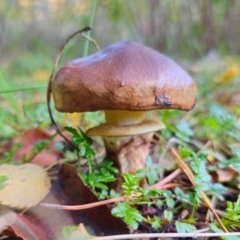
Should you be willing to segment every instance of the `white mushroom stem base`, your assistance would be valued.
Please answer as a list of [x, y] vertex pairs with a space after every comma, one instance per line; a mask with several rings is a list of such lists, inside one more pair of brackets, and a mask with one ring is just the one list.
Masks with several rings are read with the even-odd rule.
[[[124, 180], [122, 174], [127, 172], [134, 173], [140, 169], [145, 169], [145, 163], [146, 159], [149, 154], [150, 145], [154, 132], [150, 132], [144, 134], [132, 136], [120, 137], [103, 137], [108, 156], [113, 160], [115, 165], [119, 171], [116, 182], [111, 186], [118, 192], [122, 193], [122, 188], [121, 186]], [[139, 183], [142, 188], [145, 184], [145, 178], [142, 178]]]

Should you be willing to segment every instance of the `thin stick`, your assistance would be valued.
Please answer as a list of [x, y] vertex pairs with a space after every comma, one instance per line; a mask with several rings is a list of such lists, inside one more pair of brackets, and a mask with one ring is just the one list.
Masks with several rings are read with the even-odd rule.
[[51, 101], [51, 96], [52, 90], [51, 88], [54, 74], [60, 59], [62, 53], [67, 44], [71, 39], [77, 35], [87, 31], [90, 31], [91, 29], [92, 28], [88, 26], [74, 33], [69, 37], [67, 39], [64, 43], [60, 48], [56, 56], [54, 66], [48, 82], [47, 95], [47, 106], [49, 115], [52, 123], [57, 133], [67, 142], [75, 149], [78, 150], [78, 147], [74, 144], [63, 134], [62, 133], [54, 119], [52, 113], [50, 105]]
[[[73, 205], [71, 206], [54, 204], [46, 203], [41, 203], [41, 206], [52, 208], [68, 210], [80, 210], [87, 209], [103, 205], [118, 202], [125, 201], [126, 199], [123, 195], [122, 197], [114, 198], [97, 202], [93, 203], [86, 204], [80, 205]], [[169, 181], [181, 172], [181, 169], [177, 169], [167, 177], [158, 183], [148, 188], [152, 189], [151, 188], [163, 189], [176, 186], [177, 185], [166, 185]]]
[[41, 206], [52, 208], [58, 209], [69, 210], [80, 210], [92, 208], [107, 204], [118, 202], [125, 201], [125, 197], [123, 195], [122, 197], [114, 198], [97, 202], [87, 204], [79, 205], [68, 206], [66, 205], [51, 204], [49, 203], [41, 203]]
[[140, 234], [133, 234], [117, 235], [101, 237], [90, 237], [89, 239], [104, 240], [108, 240], [131, 239], [141, 239], [158, 238], [162, 238], [166, 239], [173, 238], [185, 238], [190, 237], [194, 238], [203, 237], [216, 237], [235, 236], [240, 236], [240, 232], [216, 233], [202, 233], [195, 232], [191, 233], [160, 233]]
[[157, 183], [153, 185], [150, 187], [149, 186], [150, 190], [152, 188], [162, 189], [163, 184], [164, 185], [173, 179], [183, 171], [179, 168], [180, 169], [177, 169], [169, 175]]

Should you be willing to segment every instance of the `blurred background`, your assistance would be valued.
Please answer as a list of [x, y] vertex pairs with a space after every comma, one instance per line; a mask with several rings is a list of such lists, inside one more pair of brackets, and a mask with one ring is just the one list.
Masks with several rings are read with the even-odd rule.
[[[91, 35], [98, 43], [101, 48], [119, 40], [133, 40], [150, 46], [172, 57], [189, 71], [198, 82], [200, 89], [198, 97], [207, 96], [206, 91], [201, 86], [211, 81], [212, 86], [219, 85], [219, 82], [239, 77], [240, 29], [240, 0], [234, 0], [148, 0], [96, 0], [95, 12], [93, 14], [94, 0], [1, 0], [0, 7], [0, 98], [1, 102], [0, 125], [6, 122], [11, 117], [27, 127], [42, 123], [45, 119], [49, 119], [45, 107], [45, 95], [48, 78], [53, 66], [55, 56], [60, 46], [70, 34], [90, 24], [90, 19], [94, 17]], [[83, 56], [85, 40], [79, 36], [72, 40], [63, 54], [60, 65], [71, 59]], [[17, 126], [4, 126], [4, 132], [9, 133]], [[95, 52], [94, 46], [90, 43], [88, 54]], [[22, 117], [23, 123], [19, 121]]]
[[[166, 0], [134, 0], [130, 1], [126, 0], [98, 0], [93, 23], [94, 29], [92, 34], [102, 47], [116, 41], [130, 39], [144, 43], [164, 52], [189, 57], [200, 57], [214, 50], [223, 53], [239, 54], [240, 50], [240, 29], [239, 25], [240, 19], [240, 2], [237, 0], [201, 0], [197, 1], [191, 0], [174, 0], [170, 1]], [[47, 58], [55, 55], [56, 51], [65, 38], [71, 33], [89, 24], [93, 0], [2, 0], [1, 5], [0, 33], [1, 39], [1, 64], [6, 59], [16, 58], [16, 55], [37, 52]], [[74, 46], [75, 52], [81, 53], [81, 44], [79, 42]]]

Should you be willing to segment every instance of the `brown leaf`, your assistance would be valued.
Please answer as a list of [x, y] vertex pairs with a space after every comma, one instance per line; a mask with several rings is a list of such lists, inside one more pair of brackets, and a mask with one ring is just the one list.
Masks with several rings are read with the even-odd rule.
[[[113, 217], [110, 210], [108, 206], [104, 205], [97, 207], [93, 208], [84, 210], [72, 211], [70, 212], [76, 224], [83, 223], [87, 228], [88, 226], [95, 231], [96, 235], [108, 235], [125, 234], [130, 233], [125, 223], [119, 218]], [[64, 192], [67, 196], [69, 205], [78, 205], [91, 203], [100, 201], [93, 193], [82, 181], [79, 176], [75, 167], [73, 166], [64, 164], [61, 169], [60, 176], [62, 188]]]
[[[59, 210], [42, 207], [41, 205], [39, 205], [29, 210], [28, 215], [33, 219], [37, 219], [34, 221], [38, 221], [41, 225], [42, 230], [43, 230], [47, 237], [47, 239], [55, 240], [56, 239], [61, 235], [63, 227], [69, 225], [77, 225], [74, 221], [70, 213], [70, 212], [64, 210], [58, 209]], [[52, 182], [52, 187], [49, 194], [46, 197], [42, 202], [46, 202], [56, 204], [68, 204], [68, 200], [62, 189], [61, 185], [61, 181], [59, 179], [57, 180]]]
[[14, 212], [9, 208], [4, 206], [2, 206], [0, 210], [0, 232], [2, 232], [2, 235], [14, 237], [20, 237], [25, 240], [33, 240], [31, 239], [38, 240], [47, 240], [46, 236], [42, 230], [38, 222], [35, 221], [35, 223], [30, 219], [27, 216], [23, 216]]
[[18, 214], [16, 218], [16, 221], [12, 224], [10, 226], [18, 237], [20, 237], [25, 240], [33, 240], [31, 239], [38, 240], [47, 240], [49, 239], [41, 224], [37, 219], [31, 216], [22, 215]]
[[[49, 134], [38, 128], [34, 128], [26, 131], [21, 135], [16, 137], [13, 139], [13, 143], [21, 143], [23, 144], [21, 148], [16, 152], [14, 160], [16, 161], [20, 161], [23, 157], [24, 155], [30, 157], [31, 157], [32, 151], [34, 146], [38, 141], [43, 140], [50, 140], [51, 136]], [[41, 152], [39, 153], [31, 159], [31, 162], [37, 164], [44, 166], [48, 166], [55, 162], [59, 157], [61, 155], [55, 150], [54, 149], [54, 141], [51, 141], [47, 149], [45, 149]]]
[[214, 183], [218, 183], [227, 182], [233, 180], [238, 174], [239, 173], [235, 170], [229, 167], [225, 169], [218, 169], [215, 171], [210, 173], [212, 177]]
[[[106, 235], [127, 234], [129, 231], [125, 223], [119, 218], [113, 217], [109, 208], [105, 205], [86, 210], [70, 211], [59, 209], [53, 209], [44, 207], [38, 204], [37, 206], [30, 209], [22, 215], [14, 213], [17, 219], [17, 220], [13, 222], [12, 218], [6, 222], [4, 226], [11, 226], [17, 236], [21, 237], [26, 240], [30, 239], [43, 240], [48, 239], [55, 240], [61, 235], [63, 226], [73, 225], [77, 226], [82, 222], [91, 235]], [[79, 177], [75, 167], [68, 165], [63, 165], [60, 170], [59, 178], [55, 181], [52, 182], [52, 186], [50, 192], [43, 201], [44, 202], [61, 205], [77, 205], [98, 202], [97, 197], [91, 192], [89, 188], [85, 186]], [[12, 236], [12, 232], [7, 231], [6, 235]], [[38, 238], [33, 237], [35, 234]]]

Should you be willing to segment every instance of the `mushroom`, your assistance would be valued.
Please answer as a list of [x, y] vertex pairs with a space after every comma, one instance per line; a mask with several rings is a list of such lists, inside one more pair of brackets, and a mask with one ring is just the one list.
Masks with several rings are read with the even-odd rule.
[[[103, 137], [107, 153], [114, 162], [117, 167], [119, 172], [115, 186], [116, 190], [121, 192], [121, 185], [123, 181], [122, 174], [126, 172], [134, 173], [139, 169], [145, 168], [145, 162], [146, 158], [149, 154], [149, 148], [154, 132], [164, 128], [164, 124], [160, 121], [152, 117], [147, 117], [145, 113], [147, 111], [157, 109], [172, 109], [189, 110], [194, 107], [197, 87], [192, 78], [178, 65], [171, 59], [152, 49], [135, 42], [127, 41], [115, 43], [90, 56], [71, 61], [61, 68], [56, 75], [52, 84], [52, 91], [56, 109], [61, 112], [67, 112], [71, 113], [103, 110], [105, 114], [106, 123], [87, 130], [86, 133], [89, 136], [101, 136]], [[141, 179], [141, 186], [145, 183], [145, 179]]]

